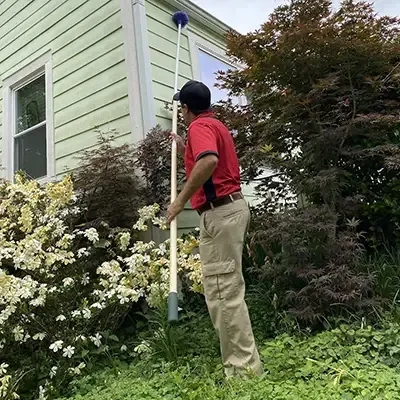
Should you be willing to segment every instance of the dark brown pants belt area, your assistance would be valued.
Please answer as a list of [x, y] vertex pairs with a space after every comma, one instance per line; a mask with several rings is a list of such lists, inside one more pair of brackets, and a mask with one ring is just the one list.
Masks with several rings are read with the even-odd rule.
[[237, 192], [223, 197], [218, 198], [215, 200], [211, 202], [206, 203], [198, 209], [197, 210], [198, 214], [200, 215], [205, 212], [214, 208], [216, 208], [233, 202], [237, 200], [244, 199], [244, 197], [242, 193], [241, 192]]

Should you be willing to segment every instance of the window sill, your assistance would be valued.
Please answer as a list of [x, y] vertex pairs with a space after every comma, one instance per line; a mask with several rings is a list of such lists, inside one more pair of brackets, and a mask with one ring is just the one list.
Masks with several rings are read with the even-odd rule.
[[47, 177], [43, 177], [35, 180], [40, 184], [43, 185], [50, 183], [53, 183], [57, 181], [57, 177], [55, 176], [45, 176]]

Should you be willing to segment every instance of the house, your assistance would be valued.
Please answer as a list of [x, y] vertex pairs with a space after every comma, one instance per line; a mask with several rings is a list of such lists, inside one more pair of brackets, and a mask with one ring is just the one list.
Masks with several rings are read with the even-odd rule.
[[[230, 68], [231, 64], [225, 55], [225, 34], [229, 27], [188, 0], [0, 0], [0, 129], [1, 151], [0, 156], [3, 177], [11, 179], [16, 170], [23, 169], [33, 178], [44, 181], [73, 170], [76, 166], [76, 153], [95, 145], [97, 138], [93, 128], [98, 127], [103, 130], [117, 129], [117, 143], [135, 143], [141, 140], [151, 128], [158, 124], [165, 128], [171, 126], [171, 116], [165, 108], [165, 102], [171, 102], [173, 91], [177, 30], [171, 17], [178, 9], [189, 13], [190, 25], [184, 31], [181, 45], [180, 86], [190, 79], [199, 79], [212, 87], [215, 80], [214, 71]], [[196, 226], [198, 217], [188, 211], [182, 220], [187, 221], [183, 227]], [[223, 91], [213, 88], [213, 102], [227, 96]]]

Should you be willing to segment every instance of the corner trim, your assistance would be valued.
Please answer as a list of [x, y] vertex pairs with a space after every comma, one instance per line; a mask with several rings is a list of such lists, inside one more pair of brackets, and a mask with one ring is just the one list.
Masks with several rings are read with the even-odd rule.
[[150, 129], [155, 126], [155, 120], [154, 101], [152, 89], [149, 47], [148, 42], [147, 23], [145, 9], [144, 0], [120, 0], [121, 16], [124, 46], [126, 71], [127, 71], [129, 109], [132, 142], [136, 143], [142, 140]]
[[143, 139], [144, 135], [143, 120], [143, 112], [141, 104], [140, 91], [140, 86], [137, 61], [138, 57], [135, 42], [135, 34], [133, 16], [132, 0], [120, 0], [121, 18], [124, 47], [126, 71], [127, 75], [129, 111], [130, 117], [130, 123], [132, 142], [135, 143]]
[[156, 124], [156, 120], [152, 82], [151, 70], [150, 51], [148, 36], [147, 15], [146, 16], [145, 0], [133, 0], [133, 13], [135, 36], [135, 44], [137, 53], [139, 56], [137, 60], [140, 86], [140, 93], [143, 115], [143, 120], [144, 134], [146, 135]]

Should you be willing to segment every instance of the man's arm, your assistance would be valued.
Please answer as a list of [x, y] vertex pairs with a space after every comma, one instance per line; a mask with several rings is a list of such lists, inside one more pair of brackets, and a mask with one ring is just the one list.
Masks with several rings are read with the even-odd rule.
[[209, 154], [197, 161], [194, 167], [188, 180], [180, 194], [178, 195], [177, 200], [184, 204], [197, 192], [199, 188], [205, 184], [212, 175], [217, 165], [218, 161], [218, 157], [212, 154]]
[[170, 222], [175, 219], [178, 214], [183, 210], [184, 206], [197, 191], [200, 187], [204, 185], [212, 175], [218, 163], [218, 157], [213, 154], [209, 154], [199, 159], [196, 163], [191, 173], [189, 178], [184, 187], [173, 204], [169, 207], [168, 212], [168, 221]]

